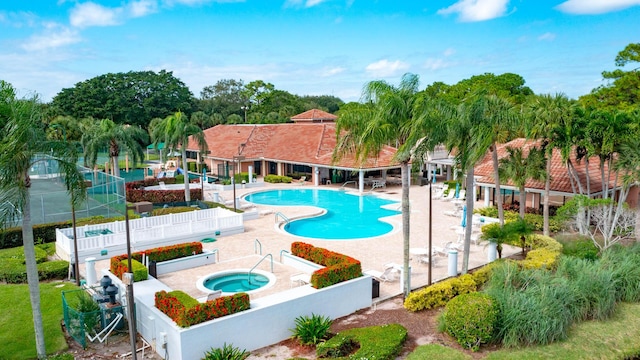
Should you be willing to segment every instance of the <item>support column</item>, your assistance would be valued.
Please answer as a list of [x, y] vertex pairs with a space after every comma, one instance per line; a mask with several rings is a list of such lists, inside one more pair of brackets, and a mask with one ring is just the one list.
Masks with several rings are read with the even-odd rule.
[[313, 177], [314, 181], [314, 186], [318, 186], [319, 185], [319, 181], [320, 173], [319, 169], [316, 165], [313, 169], [314, 169], [314, 173]]
[[364, 170], [359, 170], [359, 175], [358, 186], [360, 194], [362, 194], [364, 191]]
[[489, 207], [490, 205], [490, 188], [488, 187], [484, 187], [484, 203], [485, 207]]

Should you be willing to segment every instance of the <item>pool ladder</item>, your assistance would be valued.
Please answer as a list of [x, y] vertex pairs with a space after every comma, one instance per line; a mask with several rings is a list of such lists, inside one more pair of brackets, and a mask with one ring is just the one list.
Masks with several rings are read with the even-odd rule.
[[248, 274], [248, 282], [251, 283], [251, 274], [253, 270], [255, 270], [256, 267], [260, 265], [262, 261], [263, 261], [268, 257], [270, 258], [271, 262], [271, 273], [273, 273], [273, 257], [271, 253], [264, 255], [249, 271]]
[[285, 224], [285, 229], [290, 223], [290, 219], [284, 215], [284, 214], [280, 212], [276, 212], [275, 215], [275, 221], [278, 222], [278, 218], [280, 217], [283, 221]]
[[346, 190], [345, 187], [347, 185], [351, 183], [353, 183], [356, 189], [357, 188], [358, 188], [357, 182], [355, 181], [348, 181], [344, 183], [340, 188], [340, 190]]

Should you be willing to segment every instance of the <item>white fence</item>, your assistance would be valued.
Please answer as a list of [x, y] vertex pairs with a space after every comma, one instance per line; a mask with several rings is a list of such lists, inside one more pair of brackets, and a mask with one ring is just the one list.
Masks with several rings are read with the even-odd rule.
[[[198, 241], [205, 237], [230, 235], [244, 232], [243, 215], [221, 208], [214, 208], [195, 211], [134, 219], [129, 221], [131, 247], [133, 251], [140, 251], [161, 246], [165, 246], [192, 241]], [[87, 225], [76, 228], [78, 253], [79, 260], [82, 264], [87, 257], [93, 257], [99, 260], [126, 253], [126, 221], [117, 221], [109, 223], [93, 225]], [[73, 232], [72, 228], [56, 229], [56, 253], [63, 259], [68, 261], [74, 257]]]

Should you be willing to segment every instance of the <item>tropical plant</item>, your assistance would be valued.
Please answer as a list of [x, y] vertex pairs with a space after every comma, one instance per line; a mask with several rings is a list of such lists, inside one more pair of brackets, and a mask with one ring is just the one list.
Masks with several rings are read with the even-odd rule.
[[234, 347], [230, 344], [224, 343], [222, 348], [211, 348], [209, 351], [205, 352], [205, 356], [202, 360], [243, 360], [247, 358], [250, 354], [246, 350]]
[[48, 140], [41, 119], [42, 107], [36, 95], [21, 99], [15, 97], [15, 91], [11, 85], [5, 82], [0, 82], [0, 122], [3, 126], [0, 138], [0, 204], [9, 205], [0, 207], [0, 223], [9, 224], [21, 219], [26, 269], [35, 332], [37, 356], [44, 359], [46, 353], [40, 299], [39, 282], [35, 256], [35, 250], [30, 201], [31, 180], [29, 173], [31, 168], [42, 162], [57, 162], [62, 179], [73, 199], [83, 201], [86, 195], [84, 178], [76, 166], [77, 156], [75, 146], [66, 142]]
[[[399, 85], [394, 86], [384, 81], [372, 81], [365, 85], [362, 96], [362, 103], [350, 103], [343, 108], [336, 123], [336, 136], [337, 144], [333, 153], [334, 162], [339, 161], [342, 157], [353, 154], [357, 162], [364, 164], [368, 162], [371, 157], [377, 157], [384, 147], [390, 145], [398, 148], [394, 159], [400, 164], [401, 171], [402, 191], [401, 199], [403, 244], [403, 264], [405, 269], [409, 269], [410, 223], [409, 198], [409, 183], [411, 154], [413, 145], [407, 142], [410, 135], [413, 122], [416, 117], [415, 104], [418, 97], [419, 76], [407, 73], [403, 76]], [[404, 297], [408, 296], [410, 290], [409, 285], [410, 271], [404, 271]]]
[[[480, 92], [466, 101], [471, 100], [473, 115], [479, 118], [474, 134], [474, 140], [476, 143], [474, 147], [474, 151], [478, 152], [477, 157], [479, 158], [485, 155], [486, 151], [490, 149], [492, 159], [495, 188], [497, 194], [501, 194], [500, 185], [501, 185], [497, 149], [497, 143], [505, 143], [511, 139], [515, 125], [519, 117], [514, 106], [508, 99], [494, 95], [486, 95]], [[498, 211], [499, 225], [504, 226], [504, 215], [501, 196], [496, 196]]]
[[296, 328], [289, 330], [293, 333], [292, 337], [297, 339], [304, 345], [315, 345], [322, 341], [327, 339], [329, 329], [333, 321], [328, 317], [320, 315], [312, 314], [311, 317], [307, 316], [300, 316], [295, 319]]
[[[207, 149], [207, 144], [202, 129], [194, 123], [185, 115], [179, 111], [165, 118], [154, 126], [151, 136], [155, 147], [157, 148], [159, 143], [163, 142], [170, 151], [179, 147], [181, 148], [182, 166], [184, 172], [188, 171], [187, 158], [186, 153], [190, 138], [194, 141], [199, 148], [202, 155]], [[188, 175], [185, 174], [185, 200], [188, 204], [191, 201], [189, 187]]]
[[139, 127], [121, 124], [119, 125], [108, 119], [104, 119], [93, 125], [83, 136], [81, 141], [84, 151], [84, 156], [87, 164], [91, 167], [96, 165], [98, 154], [106, 148], [107, 149], [114, 176], [120, 176], [120, 172], [118, 158], [122, 150], [126, 151], [131, 157], [134, 165], [143, 161], [144, 157], [143, 143], [147, 143], [148, 139], [147, 133]]
[[556, 141], [555, 130], [559, 124], [567, 121], [572, 116], [570, 100], [563, 94], [552, 95], [546, 94], [531, 98], [534, 100], [529, 103], [525, 112], [527, 115], [526, 130], [527, 136], [533, 139], [539, 139], [541, 142], [541, 149], [545, 152], [546, 160], [546, 173], [550, 175], [545, 178], [545, 187], [543, 201], [543, 234], [549, 237], [549, 213], [551, 170], [553, 151], [557, 146]]
[[507, 147], [507, 156], [499, 160], [499, 169], [500, 177], [507, 181], [511, 180], [518, 188], [520, 201], [519, 211], [521, 219], [524, 219], [526, 206], [526, 198], [525, 185], [528, 180], [543, 180], [548, 176], [544, 168], [545, 161], [543, 152], [537, 148], [530, 148], [528, 155], [525, 156], [522, 148]]

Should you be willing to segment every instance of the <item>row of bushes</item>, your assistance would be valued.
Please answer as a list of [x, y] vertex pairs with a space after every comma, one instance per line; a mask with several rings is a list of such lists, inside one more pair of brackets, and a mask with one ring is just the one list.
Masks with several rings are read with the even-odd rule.
[[[537, 344], [546, 344], [565, 339], [568, 335], [570, 327], [577, 322], [588, 320], [606, 320], [614, 313], [616, 302], [640, 302], [640, 243], [630, 247], [616, 246], [604, 252], [601, 259], [592, 260], [568, 256], [561, 257], [553, 268], [528, 268], [521, 263], [506, 261], [494, 266], [490, 278], [479, 297], [483, 298], [483, 306], [478, 306], [469, 295], [464, 295], [449, 302], [441, 319], [441, 328], [451, 334], [465, 347], [476, 349], [479, 344], [491, 341], [500, 343], [505, 347], [516, 347]], [[543, 249], [550, 252], [554, 250], [552, 246]], [[492, 314], [498, 309], [497, 317]]]
[[171, 318], [179, 326], [186, 327], [249, 309], [250, 307], [250, 299], [248, 294], [244, 293], [239, 293], [229, 296], [224, 296], [202, 303], [199, 302], [187, 294], [178, 290], [167, 292], [165, 290], [155, 293], [155, 307]]
[[270, 183], [291, 183], [292, 179], [292, 178], [288, 176], [272, 175], [267, 175], [264, 177], [264, 181]]
[[[542, 215], [534, 212], [525, 213], [524, 219], [531, 231], [543, 231], [544, 219]], [[491, 207], [485, 207], [474, 209], [474, 213], [483, 216], [497, 218], [498, 214], [497, 208], [495, 206]], [[554, 217], [549, 217], [549, 228], [551, 233], [556, 233], [562, 230], [562, 225], [560, 221]], [[505, 209], [504, 216], [506, 222], [511, 222], [519, 219], [519, 212], [516, 210]]]
[[301, 242], [294, 242], [291, 246], [291, 250], [292, 254], [325, 267], [314, 272], [311, 277], [311, 285], [315, 288], [320, 289], [341, 282], [356, 278], [362, 276], [362, 270], [360, 261], [345, 255], [330, 251], [323, 248], [319, 248], [312, 245]]
[[[13, 284], [27, 283], [26, 266], [19, 261], [13, 261], [3, 260], [0, 264], [0, 281]], [[38, 276], [40, 281], [56, 279], [64, 279], [68, 275], [69, 267], [69, 262], [62, 260], [56, 260], [54, 261], [48, 261], [37, 264]]]
[[[134, 281], [139, 281], [146, 280], [148, 276], [146, 267], [140, 263], [144, 253], [149, 261], [161, 262], [202, 253], [203, 249], [201, 242], [191, 242], [174, 245], [155, 248], [139, 252], [132, 253], [132, 264], [134, 276]], [[110, 271], [120, 279], [124, 273], [128, 272], [128, 258], [127, 254], [115, 256], [110, 259]]]
[[[472, 273], [450, 278], [416, 291], [410, 293], [405, 300], [404, 305], [407, 310], [412, 311], [417, 311], [435, 308], [446, 305], [450, 300], [459, 295], [477, 291], [491, 278], [492, 269], [499, 265], [503, 261], [498, 261], [489, 264], [477, 270]], [[527, 269], [536, 268], [554, 268], [558, 260], [562, 246], [556, 241], [549, 237], [541, 235], [532, 235], [532, 250], [528, 252], [526, 259], [518, 262], [519, 266]]]

